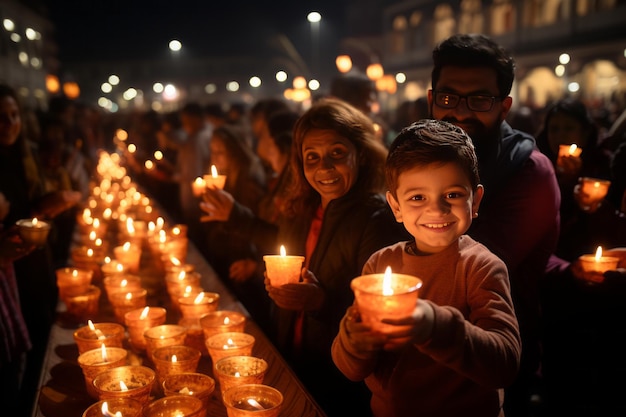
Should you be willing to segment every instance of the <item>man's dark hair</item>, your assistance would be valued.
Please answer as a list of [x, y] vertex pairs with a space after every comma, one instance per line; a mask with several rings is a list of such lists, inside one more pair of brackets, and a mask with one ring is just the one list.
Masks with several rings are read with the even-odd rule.
[[486, 35], [480, 34], [457, 34], [443, 41], [435, 47], [432, 54], [434, 65], [432, 72], [432, 88], [436, 89], [442, 68], [446, 66], [454, 66], [467, 68], [488, 67], [496, 70], [497, 82], [500, 98], [505, 98], [510, 94], [515, 74], [515, 62], [511, 55], [503, 48]]

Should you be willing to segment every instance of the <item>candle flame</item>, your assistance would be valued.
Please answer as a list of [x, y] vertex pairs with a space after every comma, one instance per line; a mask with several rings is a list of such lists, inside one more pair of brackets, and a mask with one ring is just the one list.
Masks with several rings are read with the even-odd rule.
[[211, 174], [213, 178], [217, 178], [218, 176], [217, 167], [216, 169], [215, 165], [212, 165], [211, 168]]
[[595, 258], [596, 262], [599, 262], [601, 260], [602, 256], [602, 247], [600, 246], [598, 246], [595, 254]]
[[91, 231], [89, 234], [89, 240], [93, 241], [94, 240], [95, 240], [97, 236], [95, 231]]
[[248, 397], [247, 402], [248, 404], [254, 408], [260, 410], [264, 410], [264, 407], [258, 402], [255, 399], [249, 398]]
[[173, 227], [172, 232], [172, 234], [177, 236], [181, 234], [181, 230], [180, 228], [176, 226], [177, 227]]
[[107, 362], [108, 359], [106, 351], [106, 347], [104, 343], [102, 343], [101, 346], [101, 353], [103, 362]]
[[74, 269], [72, 271], [72, 275], [73, 277], [77, 277], [78, 275], [78, 270]]
[[383, 295], [387, 296], [395, 294], [392, 288], [392, 271], [390, 266], [388, 266], [385, 271], [383, 279]]
[[192, 286], [189, 285], [185, 287], [184, 296], [186, 297], [190, 296], [190, 295], [192, 291]]
[[181, 261], [175, 257], [171, 256], [173, 257], [170, 257], [170, 261], [173, 265], [178, 266], [182, 265], [181, 264]]
[[286, 255], [286, 250], [284, 246], [282, 245], [281, 244], [280, 251], [280, 255], [281, 257], [285, 257]]
[[125, 295], [126, 300], [131, 300], [132, 298], [132, 294], [133, 293], [129, 292]]
[[131, 246], [130, 242], [125, 242], [122, 247], [123, 247], [123, 250], [127, 252], [130, 250], [130, 246]]
[[178, 275], [178, 279], [181, 280], [185, 279], [186, 275], [186, 273], [183, 269]]
[[142, 311], [139, 318], [141, 320], [145, 320], [149, 313], [149, 306], [146, 306]]
[[177, 361], [177, 357], [174, 353], [174, 355], [172, 355], [171, 359], [172, 363], [176, 363]]
[[230, 319], [229, 317], [225, 317], [223, 321], [224, 326], [225, 325], [228, 325], [230, 323]]
[[200, 292], [196, 297], [194, 300], [194, 304], [200, 304], [202, 301], [204, 297], [204, 292]]
[[123, 272], [124, 268], [123, 264], [119, 263], [115, 265], [115, 267], [116, 271], [121, 272]]
[[126, 287], [128, 285], [128, 281], [125, 277], [120, 283], [120, 287]]
[[35, 216], [35, 218], [33, 218], [32, 223], [33, 226], [36, 226], [38, 222], [38, 220]]
[[88, 325], [91, 330], [93, 331], [97, 330], [96, 329], [91, 319], [88, 320]]
[[123, 381], [120, 381], [120, 385], [121, 391], [128, 391], [128, 387], [126, 385]]
[[239, 378], [241, 375], [237, 370], [234, 375], [234, 377]]
[[183, 387], [180, 391], [179, 389], [179, 393], [185, 395], [193, 395], [193, 391], [192, 391], [187, 387]]
[[571, 144], [569, 148], [569, 155], [574, 155], [576, 151], [577, 147], [578, 146], [574, 143], [575, 144]]
[[94, 253], [93, 249], [89, 248], [88, 250], [87, 248], [87, 256], [92, 257]]
[[223, 344], [223, 349], [225, 349], [226, 350], [231, 348], [234, 347], [234, 343], [232, 339], [230, 338], [228, 338], [227, 342], [224, 346]]

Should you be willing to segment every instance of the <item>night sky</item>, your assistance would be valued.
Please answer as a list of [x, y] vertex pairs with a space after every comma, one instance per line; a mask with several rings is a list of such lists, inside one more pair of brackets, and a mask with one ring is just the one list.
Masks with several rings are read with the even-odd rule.
[[43, 0], [48, 10], [49, 17], [56, 26], [55, 37], [59, 47], [60, 61], [75, 61], [119, 59], [156, 59], [167, 54], [168, 41], [175, 38], [182, 42], [185, 52], [198, 57], [240, 55], [255, 49], [262, 35], [271, 33], [282, 32], [289, 38], [305, 60], [310, 58], [312, 41], [310, 25], [306, 19], [308, 12], [314, 10], [319, 11], [323, 17], [320, 29], [319, 41], [323, 51], [334, 54], [339, 37], [343, 34], [343, 24], [344, 4], [342, 0], [305, 2], [293, 0], [154, 0], [150, 1], [116, 0], [71, 0], [65, 1]]

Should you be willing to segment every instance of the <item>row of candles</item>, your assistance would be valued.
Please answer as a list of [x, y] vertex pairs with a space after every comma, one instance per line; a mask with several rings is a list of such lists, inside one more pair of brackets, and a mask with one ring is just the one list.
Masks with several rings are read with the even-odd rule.
[[[58, 269], [56, 273], [60, 298], [66, 306], [66, 315], [78, 323], [85, 323], [73, 333], [78, 349], [78, 363], [82, 369], [87, 393], [97, 401], [84, 412], [83, 416], [205, 416], [212, 393], [218, 389], [229, 417], [260, 416], [277, 416], [283, 403], [282, 394], [274, 387], [262, 384], [269, 365], [263, 358], [252, 356], [255, 337], [245, 332], [246, 316], [238, 311], [219, 310], [220, 294], [203, 290], [200, 275], [191, 264], [186, 264], [187, 246], [186, 225], [167, 226], [152, 207], [148, 198], [141, 195], [120, 166], [117, 154], [101, 153], [97, 168], [101, 181], [94, 187], [86, 206], [78, 217], [78, 244], [71, 250], [72, 266]], [[172, 308], [181, 319], [175, 324], [169, 324], [166, 319], [168, 312], [164, 307], [148, 306], [148, 290], [142, 287], [142, 262], [147, 259], [162, 272]], [[114, 311], [115, 322], [92, 322], [98, 316], [102, 291]], [[211, 356], [213, 376], [197, 371], [201, 356]], [[107, 247], [112, 239], [121, 243], [111, 248]], [[117, 229], [115, 240], [110, 237], [112, 229]]]

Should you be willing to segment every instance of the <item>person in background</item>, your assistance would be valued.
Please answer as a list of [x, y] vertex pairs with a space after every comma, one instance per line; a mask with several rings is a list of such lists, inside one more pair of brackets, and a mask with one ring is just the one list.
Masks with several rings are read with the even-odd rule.
[[545, 273], [548, 260], [556, 248], [559, 231], [560, 192], [553, 167], [549, 159], [537, 149], [533, 136], [512, 129], [505, 120], [513, 102], [510, 94], [515, 74], [515, 62], [508, 52], [486, 35], [478, 34], [456, 34], [437, 45], [433, 51], [432, 89], [428, 93], [431, 116], [435, 119], [451, 122], [465, 130], [473, 141], [478, 159], [480, 177], [485, 190], [481, 205], [481, 216], [475, 219], [467, 233], [474, 239], [486, 246], [506, 263], [509, 273], [512, 295], [519, 324], [523, 347], [519, 374], [513, 384], [506, 388], [504, 408], [507, 417], [528, 416], [531, 396], [536, 393], [541, 360], [540, 322], [541, 318], [539, 283]]
[[465, 234], [478, 213], [484, 190], [479, 181], [477, 160], [471, 140], [460, 128], [446, 122], [421, 120], [402, 130], [391, 145], [386, 164], [387, 200], [398, 222], [402, 223], [413, 239], [391, 245], [374, 253], [363, 268], [363, 274], [383, 273], [388, 266], [395, 273], [419, 277], [423, 281], [414, 310], [407, 317], [382, 320], [393, 327], [383, 334], [361, 321], [358, 304], [349, 307], [332, 346], [332, 356], [335, 364], [350, 380], [365, 381], [373, 394], [371, 405], [376, 417], [409, 416], [505, 416], [502, 407], [503, 388], [516, 379], [521, 353], [521, 340], [511, 297], [506, 264], [484, 246]]
[[[45, 193], [41, 169], [30, 141], [21, 132], [21, 110], [17, 93], [12, 87], [0, 83], [0, 192], [10, 204], [8, 212], [1, 221], [5, 231], [14, 226], [17, 220], [36, 217], [42, 220], [50, 220], [72, 207], [78, 202], [77, 195], [72, 192], [60, 191]], [[37, 390], [41, 368], [51, 326], [54, 321], [57, 304], [57, 291], [51, 247], [47, 244], [14, 261], [13, 265], [17, 282], [20, 305], [29, 307], [22, 310], [30, 339], [33, 348], [28, 352], [21, 391], [19, 398], [14, 398], [25, 415], [30, 415], [31, 410]]]

